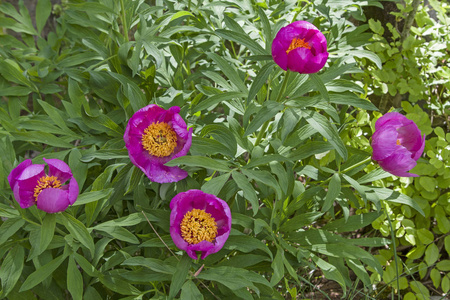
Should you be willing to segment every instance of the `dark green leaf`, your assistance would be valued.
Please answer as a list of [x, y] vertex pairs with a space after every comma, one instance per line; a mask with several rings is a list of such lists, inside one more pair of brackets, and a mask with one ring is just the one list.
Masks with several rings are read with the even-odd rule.
[[26, 278], [25, 282], [21, 285], [20, 292], [28, 290], [34, 287], [43, 281], [55, 271], [61, 264], [65, 259], [68, 256], [63, 254], [44, 265], [39, 268]]
[[0, 269], [0, 278], [2, 286], [2, 290], [1, 294], [2, 298], [5, 297], [12, 291], [20, 277], [21, 276], [24, 264], [24, 248], [18, 244], [9, 250], [7, 255], [4, 259]]
[[[254, 99], [254, 98], [266, 82], [273, 69], [274, 65], [275, 66], [274, 62], [268, 62], [260, 69], [253, 81], [247, 98], [247, 103]], [[263, 99], [258, 99], [260, 103]]]
[[83, 295], [83, 279], [81, 274], [77, 267], [77, 266], [73, 257], [69, 257], [69, 261], [67, 271], [67, 288], [71, 295], [73, 300], [81, 300]]
[[4, 243], [14, 234], [25, 224], [24, 220], [20, 218], [15, 218], [11, 219], [6, 219], [0, 227], [0, 246]]
[[182, 287], [181, 292], [180, 299], [191, 300], [202, 300], [204, 299], [203, 296], [196, 286], [192, 280], [187, 280]]
[[183, 156], [170, 161], [165, 164], [167, 166], [174, 166], [185, 165], [195, 167], [205, 168], [221, 172], [227, 172], [231, 171], [229, 165], [224, 161], [207, 157], [199, 156]]
[[192, 259], [185, 253], [181, 258], [177, 265], [176, 271], [173, 275], [171, 285], [170, 283], [169, 299], [173, 299], [176, 296], [183, 285], [187, 278], [192, 261]]

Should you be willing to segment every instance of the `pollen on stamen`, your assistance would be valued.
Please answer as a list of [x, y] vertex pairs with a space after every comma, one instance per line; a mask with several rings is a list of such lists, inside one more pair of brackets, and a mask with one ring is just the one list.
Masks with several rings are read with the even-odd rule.
[[289, 54], [289, 52], [297, 48], [302, 48], [311, 49], [311, 46], [307, 43], [309, 42], [305, 42], [304, 39], [294, 38], [291, 43], [289, 47], [286, 51], [286, 54]]
[[34, 189], [34, 193], [33, 195], [35, 199], [36, 202], [37, 200], [37, 199], [42, 190], [46, 188], [61, 188], [61, 183], [56, 176], [46, 176], [48, 175], [41, 177], [38, 181], [36, 186]]
[[399, 139], [397, 139], [396, 143], [397, 145], [401, 145], [401, 143]]
[[166, 157], [172, 154], [177, 145], [177, 136], [175, 132], [169, 124], [165, 122], [157, 122], [151, 124], [144, 130], [144, 134], [142, 136], [142, 144], [144, 149], [151, 155], [159, 157]]
[[181, 235], [184, 240], [190, 244], [197, 244], [203, 241], [213, 242], [218, 233], [217, 228], [217, 224], [211, 214], [207, 213], [203, 210], [199, 209], [193, 209], [185, 214], [180, 224]]

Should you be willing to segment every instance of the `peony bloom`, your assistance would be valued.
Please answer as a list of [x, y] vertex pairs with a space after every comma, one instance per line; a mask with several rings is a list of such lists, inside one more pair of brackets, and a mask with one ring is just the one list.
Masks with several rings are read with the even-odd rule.
[[288, 69], [292, 71], [304, 74], [316, 73], [322, 69], [328, 58], [329, 54], [327, 51], [327, 42], [325, 37], [315, 26], [308, 22], [304, 21], [297, 21], [280, 29], [272, 43], [272, 55], [275, 62], [277, 64], [285, 71]]
[[180, 193], [173, 198], [170, 204], [171, 213], [170, 218], [170, 234], [176, 246], [180, 249], [185, 250], [191, 258], [197, 259], [196, 251], [201, 251], [201, 260], [213, 253], [219, 252], [228, 238], [231, 228], [231, 212], [227, 203], [214, 195], [205, 193], [199, 190], [188, 190], [190, 191]]
[[399, 113], [395, 112], [390, 112], [379, 118], [376, 122], [375, 127], [375, 131], [372, 137], [372, 143], [373, 152], [372, 159], [378, 161], [379, 165], [386, 171], [396, 176], [403, 177], [418, 177], [418, 175], [406, 172], [416, 166], [416, 162], [422, 154], [425, 146], [425, 135], [422, 136], [420, 131], [415, 123]]
[[[14, 197], [22, 208], [27, 208], [36, 204], [38, 209], [42, 210], [48, 213], [54, 213], [66, 210], [68, 206], [73, 204], [77, 199], [79, 192], [78, 184], [73, 176], [69, 166], [64, 162], [58, 159], [44, 159], [49, 168], [46, 174], [44, 164], [33, 164], [30, 159], [25, 160], [12, 170], [8, 177], [9, 183], [14, 193]], [[62, 185], [67, 181], [69, 182], [65, 185]]]
[[180, 108], [176, 106], [166, 110], [154, 104], [151, 104], [137, 111], [130, 119], [127, 125], [124, 136], [125, 144], [128, 150], [130, 159], [132, 163], [141, 169], [151, 181], [160, 183], [177, 182], [187, 177], [187, 172], [177, 167], [171, 167], [163, 165], [172, 159], [186, 155], [190, 148], [192, 141], [192, 128], [188, 131], [185, 121], [179, 115]]

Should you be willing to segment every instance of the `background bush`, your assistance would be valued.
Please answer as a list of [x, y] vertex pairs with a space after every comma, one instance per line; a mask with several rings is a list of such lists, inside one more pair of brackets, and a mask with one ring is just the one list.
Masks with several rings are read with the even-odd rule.
[[[161, 299], [177, 297], [182, 299], [257, 298], [334, 297], [323, 283], [329, 280], [339, 283], [339, 295], [350, 299], [361, 296], [383, 299], [390, 293], [421, 300], [450, 290], [449, 265], [449, 195], [448, 54], [447, 3], [431, 1], [425, 6], [407, 2], [392, 13], [398, 21], [414, 18], [403, 41], [401, 27], [366, 18], [367, 5], [383, 8], [380, 2], [338, 1], [140, 1], [120, 0], [66, 1], [54, 6], [47, 0], [38, 0], [34, 19], [20, 0], [18, 10], [6, 2], [0, 3], [0, 26], [7, 32], [0, 36], [0, 132], [1, 146], [0, 175], [0, 244], [2, 296], [11, 299], [108, 299]], [[151, 102], [166, 108], [176, 105], [194, 134], [190, 155], [169, 162], [190, 172], [188, 178], [173, 184], [152, 183], [130, 162], [123, 140], [124, 127], [133, 113]], [[232, 209], [233, 227], [225, 248], [201, 261], [193, 261], [174, 246], [169, 234], [169, 202], [177, 193], [197, 188], [226, 200]], [[43, 158], [60, 158], [69, 164], [80, 186], [80, 195], [74, 206], [59, 214], [47, 214], [34, 208], [20, 209], [6, 179], [13, 167], [28, 157], [41, 164]], [[375, 120], [393, 105], [412, 119], [427, 136], [426, 153], [413, 171], [421, 178], [394, 178], [372, 162], [370, 142]], [[320, 74], [308, 75], [293, 73], [288, 76], [271, 60], [271, 42], [280, 28], [295, 20], [306, 20], [316, 25], [327, 37], [330, 59]], [[44, 36], [43, 29], [53, 11], [56, 21], [55, 29]], [[392, 37], [383, 37], [388, 30]]]

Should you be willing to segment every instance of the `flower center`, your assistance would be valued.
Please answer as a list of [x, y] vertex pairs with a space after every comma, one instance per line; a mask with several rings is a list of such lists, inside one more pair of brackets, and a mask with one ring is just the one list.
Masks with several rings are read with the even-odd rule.
[[175, 132], [169, 124], [165, 122], [156, 122], [147, 127], [144, 131], [144, 133], [142, 136], [142, 144], [145, 150], [147, 150], [149, 154], [159, 157], [164, 157], [168, 156], [173, 153], [174, 150], [177, 145], [177, 136]]
[[203, 210], [199, 209], [194, 209], [186, 213], [180, 225], [181, 233], [183, 239], [190, 244], [197, 244], [203, 241], [213, 242], [217, 234], [217, 224], [211, 214], [207, 213]]
[[38, 181], [36, 186], [34, 189], [34, 193], [35, 201], [37, 201], [37, 199], [42, 190], [48, 188], [59, 188], [61, 187], [61, 183], [57, 178], [56, 176], [46, 176], [48, 175], [41, 177]]
[[289, 54], [289, 52], [297, 48], [302, 48], [311, 49], [311, 47], [308, 43], [303, 40], [305, 39], [294, 38], [291, 43], [289, 47], [286, 51], [286, 54]]
[[397, 145], [401, 145], [401, 143], [399, 139], [397, 139], [396, 143]]

